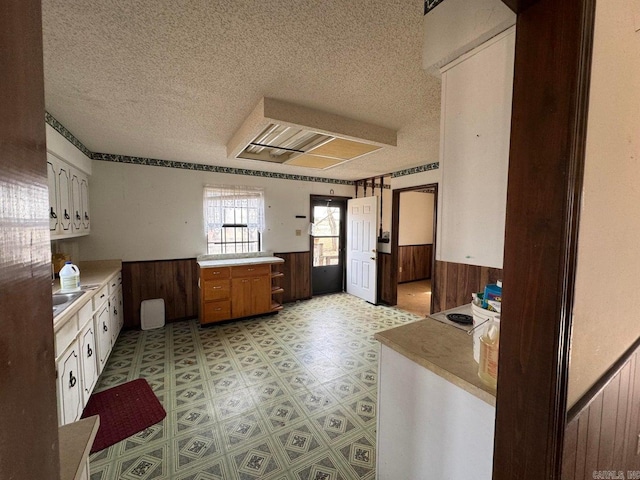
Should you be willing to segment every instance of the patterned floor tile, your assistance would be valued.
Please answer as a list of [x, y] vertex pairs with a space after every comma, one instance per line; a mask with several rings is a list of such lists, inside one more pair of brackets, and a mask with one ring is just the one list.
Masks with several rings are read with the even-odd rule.
[[217, 429], [213, 424], [209, 426], [198, 430], [189, 432], [181, 437], [176, 437], [173, 441], [173, 464], [174, 472], [179, 472], [191, 468], [195, 465], [211, 462], [222, 459], [222, 450], [218, 434]]
[[268, 432], [264, 422], [257, 410], [254, 410], [220, 423], [221, 434], [224, 448], [228, 451], [240, 448], [248, 444], [266, 436]]
[[173, 323], [155, 330], [122, 332], [99, 379], [96, 392], [141, 377], [146, 379], [167, 411], [165, 420], [111, 447], [91, 455], [91, 480], [149, 479], [208, 480], [234, 479], [303, 480], [367, 480], [374, 477], [377, 391], [379, 344], [372, 338], [375, 332], [420, 319], [397, 309], [371, 305], [347, 294], [336, 294], [288, 305], [277, 315], [201, 327], [196, 320]]
[[206, 401], [198, 404], [190, 404], [177, 409], [172, 412], [172, 419], [174, 431], [177, 434], [183, 434], [188, 431], [197, 429], [214, 422], [216, 419], [210, 402]]
[[230, 455], [230, 462], [236, 474], [236, 478], [244, 480], [273, 478], [283, 473], [283, 466], [281, 461], [277, 457], [276, 450], [270, 439], [266, 439], [238, 452]]
[[306, 458], [312, 457], [318, 452], [326, 448], [324, 443], [317, 432], [308, 420], [285, 429], [276, 435], [277, 440], [280, 446], [285, 453], [284, 457], [289, 467], [302, 461]]
[[340, 464], [332, 453], [321, 457], [315, 460], [311, 460], [302, 466], [294, 469], [295, 478], [298, 480], [350, 480], [351, 478], [345, 474], [345, 468], [340, 466]]
[[349, 478], [373, 480], [375, 477], [375, 443], [365, 435], [352, 440], [348, 441], [337, 446], [334, 449], [349, 466], [352, 474]]

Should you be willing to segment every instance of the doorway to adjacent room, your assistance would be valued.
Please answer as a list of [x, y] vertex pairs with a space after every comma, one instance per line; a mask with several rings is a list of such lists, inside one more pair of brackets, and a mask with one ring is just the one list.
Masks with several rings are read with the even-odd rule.
[[393, 254], [396, 260], [397, 283], [397, 307], [404, 310], [424, 317], [431, 313], [431, 304], [433, 261], [435, 249], [436, 216], [437, 200], [437, 185], [425, 185], [395, 192], [393, 200], [397, 205], [394, 210], [393, 228], [397, 233], [392, 244]]

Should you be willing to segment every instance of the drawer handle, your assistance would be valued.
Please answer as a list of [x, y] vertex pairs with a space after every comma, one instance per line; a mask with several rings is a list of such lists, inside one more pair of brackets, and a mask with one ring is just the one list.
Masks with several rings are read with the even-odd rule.
[[244, 283], [249, 282], [247, 281], [249, 280], [245, 279], [241, 281]]
[[77, 382], [77, 381], [76, 377], [73, 376], [73, 372], [71, 371], [70, 370], [69, 388], [74, 388]]
[[53, 209], [53, 207], [50, 207], [50, 218], [57, 219], [57, 216]]
[[248, 268], [248, 271], [253, 271], [256, 269], [254, 268]]
[[221, 286], [214, 286], [213, 289], [220, 289], [223, 287]]
[[219, 307], [214, 310], [216, 311], [221, 311], [221, 307]]
[[222, 272], [218, 271], [214, 271], [213, 274], [216, 275], [220, 274]]
[[87, 345], [87, 358], [90, 358], [92, 356], [93, 352], [90, 345]]

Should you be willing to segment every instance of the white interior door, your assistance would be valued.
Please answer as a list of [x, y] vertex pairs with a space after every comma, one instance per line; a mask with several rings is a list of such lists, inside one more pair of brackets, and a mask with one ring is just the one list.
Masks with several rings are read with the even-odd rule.
[[347, 292], [374, 304], [377, 302], [377, 274], [376, 269], [377, 255], [376, 251], [377, 241], [378, 197], [373, 196], [348, 200], [347, 229]]

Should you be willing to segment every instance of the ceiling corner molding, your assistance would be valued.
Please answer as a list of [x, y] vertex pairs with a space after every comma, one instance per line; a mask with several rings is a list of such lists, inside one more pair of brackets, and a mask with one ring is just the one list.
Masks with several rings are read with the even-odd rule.
[[64, 137], [68, 141], [89, 158], [92, 158], [93, 153], [65, 127], [56, 119], [49, 112], [45, 111], [45, 122]]
[[424, 15], [425, 15], [435, 8], [437, 6], [445, 0], [425, 0], [424, 7]]

